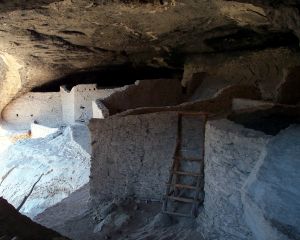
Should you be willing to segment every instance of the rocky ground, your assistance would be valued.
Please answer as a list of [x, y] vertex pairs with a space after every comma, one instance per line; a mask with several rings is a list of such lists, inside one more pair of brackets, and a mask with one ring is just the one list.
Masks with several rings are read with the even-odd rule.
[[110, 239], [146, 240], [155, 239], [184, 239], [189, 240], [198, 239], [203, 239], [200, 233], [196, 232], [196, 223], [194, 219], [172, 218], [161, 213], [160, 214], [162, 202], [141, 201], [134, 199], [116, 199], [110, 202], [102, 202], [97, 209], [90, 209], [88, 204], [89, 196], [89, 186], [86, 185], [61, 202], [38, 215], [35, 219], [37, 222], [75, 240]]
[[45, 138], [31, 139], [27, 139], [19, 141], [11, 145], [1, 154], [0, 161], [0, 195], [7, 199], [11, 204], [20, 209], [20, 212], [28, 216], [33, 217], [47, 208], [57, 203], [85, 184], [89, 181], [90, 165], [90, 155], [73, 139], [73, 130], [68, 126], [66, 129], [55, 133]]

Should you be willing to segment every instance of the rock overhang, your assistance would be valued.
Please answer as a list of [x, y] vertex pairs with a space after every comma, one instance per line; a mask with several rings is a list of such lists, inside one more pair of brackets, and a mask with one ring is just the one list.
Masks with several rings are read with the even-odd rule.
[[[252, 5], [263, 1], [193, 1], [189, 0], [175, 1], [95, 1], [71, 0], [59, 1], [50, 0], [46, 1], [5, 1], [1, 3], [0, 16], [3, 22], [0, 32], [0, 51], [13, 57], [20, 66], [18, 70], [20, 75], [21, 83], [21, 88], [6, 79], [7, 71], [5, 67], [0, 69], [2, 73], [2, 86], [0, 90], [2, 95], [0, 109], [4, 108], [12, 99], [34, 88], [61, 78], [66, 75], [84, 72], [96, 71], [114, 66], [133, 66], [137, 69], [147, 67], [168, 69], [174, 71], [182, 70], [185, 62], [188, 57], [195, 54], [207, 54], [224, 53], [229, 55], [234, 54], [238, 51], [257, 51], [261, 49], [278, 47], [282, 46], [296, 48], [298, 44], [296, 36], [295, 24], [290, 28], [279, 27], [268, 14], [270, 9], [280, 9], [279, 5], [274, 6], [274, 1], [269, 1], [263, 5]], [[280, 2], [286, 6], [293, 8], [298, 1]], [[11, 96], [6, 94], [8, 88], [13, 89]]]

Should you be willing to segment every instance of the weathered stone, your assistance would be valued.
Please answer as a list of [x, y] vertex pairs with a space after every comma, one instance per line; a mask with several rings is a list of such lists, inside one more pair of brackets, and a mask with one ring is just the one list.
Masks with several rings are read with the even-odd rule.
[[128, 214], [124, 213], [119, 213], [121, 214], [117, 214], [114, 218], [114, 224], [116, 228], [120, 228], [125, 225], [129, 221], [130, 217]]
[[150, 224], [152, 227], [157, 228], [161, 228], [170, 226], [172, 223], [172, 221], [169, 215], [162, 213], [160, 213], [156, 215]]
[[112, 229], [116, 230], [120, 229], [123, 226], [130, 220], [130, 216], [128, 214], [121, 212], [114, 212], [108, 215], [98, 224], [96, 226], [94, 229], [94, 233], [98, 233], [102, 231], [105, 227], [110, 228], [114, 228]]
[[286, 68], [292, 68], [300, 64], [300, 54], [287, 48], [279, 48], [277, 49], [268, 49], [260, 51], [248, 52], [231, 56], [226, 53], [212, 54], [208, 56], [204, 55], [189, 57], [185, 63], [183, 81], [186, 85], [191, 79], [192, 75], [196, 73], [200, 73], [204, 74], [201, 85], [195, 93], [193, 98], [205, 100], [210, 98], [223, 88], [229, 85], [245, 84], [254, 86], [260, 89], [263, 100], [276, 100], [278, 86], [284, 77]]
[[279, 103], [288, 104], [296, 104], [300, 102], [300, 90], [299, 92], [300, 86], [300, 66], [296, 66], [291, 68], [285, 69], [284, 73], [283, 80], [279, 86], [278, 87], [278, 91], [277, 100]]
[[108, 204], [103, 208], [100, 210], [100, 218], [104, 219], [105, 217], [117, 209], [119, 207], [114, 203], [110, 203]]
[[300, 206], [299, 202], [300, 196], [300, 191], [299, 187], [300, 183], [299, 173], [300, 165], [300, 125], [294, 125], [281, 132], [270, 141], [245, 184], [242, 193], [242, 199], [247, 222], [253, 234], [257, 240], [293, 240], [300, 239]]
[[270, 108], [274, 106], [274, 103], [270, 102], [262, 101], [258, 100], [246, 99], [238, 98], [234, 98], [232, 101], [232, 110], [235, 112], [244, 111], [248, 110], [262, 109]]

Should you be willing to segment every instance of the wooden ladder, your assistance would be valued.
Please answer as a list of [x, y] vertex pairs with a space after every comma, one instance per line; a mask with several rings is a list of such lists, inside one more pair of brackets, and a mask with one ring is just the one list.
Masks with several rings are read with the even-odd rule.
[[[163, 203], [162, 212], [167, 214], [185, 217], [196, 217], [197, 215], [199, 205], [201, 202], [199, 199], [199, 193], [203, 190], [203, 186], [200, 184], [203, 180], [204, 172], [204, 141], [205, 125], [207, 118], [207, 114], [202, 112], [179, 112], [178, 114], [177, 137], [176, 146], [173, 158], [173, 163], [170, 172], [169, 180], [168, 180], [166, 188], [166, 193], [163, 199]], [[182, 156], [182, 119], [186, 116], [200, 118], [203, 120], [203, 126], [198, 126], [202, 128], [203, 140], [202, 144], [201, 157], [186, 157]], [[183, 213], [173, 210], [169, 210], [169, 205], [170, 201], [185, 204], [191, 204], [191, 208], [190, 213]], [[188, 161], [198, 163], [199, 167], [197, 167], [196, 171], [185, 171], [180, 169], [182, 161]], [[185, 177], [191, 177], [196, 179], [196, 185], [182, 184], [179, 180]], [[180, 190], [185, 190], [192, 191], [194, 197], [180, 197]]]

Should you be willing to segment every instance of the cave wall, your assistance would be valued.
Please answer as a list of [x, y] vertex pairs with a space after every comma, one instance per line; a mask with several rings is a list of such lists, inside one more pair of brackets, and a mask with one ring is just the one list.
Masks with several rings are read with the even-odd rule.
[[208, 239], [213, 239], [217, 236], [217, 239], [244, 240], [253, 239], [252, 233], [245, 221], [242, 201], [240, 192], [244, 183], [250, 174], [264, 149], [271, 137], [260, 132], [245, 128], [227, 120], [217, 120], [213, 121], [209, 121], [206, 126], [205, 151], [205, 184], [204, 189], [205, 193], [204, 206], [204, 210], [198, 218], [201, 227], [200, 231], [204, 232]]
[[2, 114], [4, 120], [13, 125], [19, 128], [24, 128], [29, 129], [31, 123], [35, 121], [40, 124], [52, 127], [56, 127], [58, 125], [62, 122], [62, 111], [60, 93], [58, 92], [43, 93], [33, 92], [29, 92], [10, 103], [5, 109]]
[[289, 93], [279, 93], [279, 86], [286, 81], [287, 76], [286, 71], [299, 65], [300, 65], [300, 56], [298, 52], [287, 48], [278, 48], [249, 52], [219, 53], [207, 54], [190, 57], [186, 60], [184, 71], [183, 81], [184, 85], [188, 86], [188, 83], [198, 76], [196, 75], [202, 72], [201, 79], [202, 83], [194, 95], [193, 99], [208, 99], [221, 89], [228, 85], [243, 84], [253, 85], [261, 90], [263, 100], [277, 101], [279, 94], [284, 95]]

